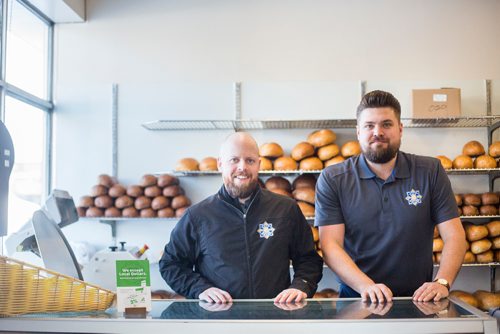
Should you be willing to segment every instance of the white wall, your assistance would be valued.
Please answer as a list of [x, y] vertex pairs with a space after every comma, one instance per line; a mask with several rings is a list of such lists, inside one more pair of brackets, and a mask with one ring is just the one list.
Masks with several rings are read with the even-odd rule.
[[[89, 192], [99, 173], [111, 173], [111, 83], [119, 84], [119, 179], [126, 184], [138, 182], [142, 174], [171, 170], [178, 159], [187, 156], [198, 158], [217, 154], [219, 144], [229, 131], [152, 132], [140, 126], [145, 122], [160, 119], [234, 119], [233, 81], [242, 82], [242, 112], [245, 119], [293, 119], [352, 118], [359, 98], [359, 80], [368, 80], [368, 89], [381, 88], [393, 91], [403, 104], [403, 116], [409, 116], [410, 88], [452, 86], [462, 88], [463, 114], [483, 116], [485, 107], [483, 78], [500, 78], [500, 44], [499, 0], [379, 1], [277, 1], [186, 0], [182, 1], [87, 0], [87, 23], [56, 25], [55, 148], [55, 186], [69, 191], [76, 199]], [[444, 154], [454, 157], [466, 141], [476, 139], [486, 144], [485, 129], [406, 129], [403, 141], [403, 150], [429, 155]], [[151, 254], [158, 257], [172, 224], [126, 223], [118, 226], [118, 238], [137, 245], [146, 242], [152, 245]], [[66, 228], [66, 234], [73, 240], [88, 241], [102, 249], [112, 242], [106, 226], [97, 233], [89, 231], [92, 224], [82, 222]], [[277, 140], [288, 152], [295, 143], [304, 139], [311, 130], [265, 130], [253, 132], [259, 142]], [[182, 184], [191, 198], [197, 201], [216, 191], [220, 184], [219, 177], [182, 178]], [[487, 176], [467, 177], [454, 176], [452, 180], [456, 192], [487, 190]], [[487, 273], [469, 270], [462, 276], [462, 288], [469, 281], [488, 283]], [[500, 113], [499, 83], [494, 81], [494, 112]], [[339, 143], [354, 138], [354, 129], [339, 130]], [[152, 281], [160, 286], [162, 281], [157, 278]]]

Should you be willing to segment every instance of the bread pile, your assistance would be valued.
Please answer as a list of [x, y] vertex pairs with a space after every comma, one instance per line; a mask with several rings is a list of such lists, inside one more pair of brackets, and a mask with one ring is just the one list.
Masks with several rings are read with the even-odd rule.
[[450, 292], [450, 296], [455, 297], [472, 306], [480, 309], [486, 311], [500, 307], [500, 293], [489, 292], [482, 290], [477, 290], [472, 294], [464, 291], [458, 290], [454, 290]]
[[[463, 224], [466, 236], [466, 240], [464, 240], [467, 246], [467, 251], [464, 257], [463, 263], [485, 263], [500, 262], [500, 221], [492, 221], [483, 225], [475, 225], [469, 222], [464, 222]], [[434, 259], [435, 263], [439, 263], [441, 259], [441, 253], [444, 245], [443, 241], [440, 237], [437, 228], [435, 228], [434, 233], [433, 245]]]
[[81, 197], [77, 210], [80, 217], [121, 217], [132, 218], [136, 217], [149, 218], [159, 217], [162, 218], [181, 217], [185, 211], [191, 204], [190, 199], [184, 195], [184, 191], [179, 184], [179, 179], [174, 176], [168, 174], [164, 174], [157, 177], [149, 174], [144, 175], [138, 185], [134, 185], [126, 186], [119, 183], [113, 178], [108, 175], [103, 174], [98, 176], [98, 184], [93, 186], [89, 195]]
[[217, 163], [217, 159], [213, 157], [205, 157], [200, 162], [193, 158], [183, 158], [178, 161], [175, 168], [175, 171], [217, 171], [218, 169]]
[[500, 199], [498, 194], [493, 192], [486, 192], [488, 193], [476, 194], [455, 194], [455, 199], [458, 207], [458, 211], [459, 215], [464, 216], [491, 216], [498, 215], [498, 211], [499, 207]]
[[497, 168], [499, 165], [498, 159], [500, 156], [500, 142], [497, 141], [490, 145], [488, 153], [486, 153], [483, 145], [477, 141], [469, 141], [462, 147], [462, 154], [457, 156], [453, 161], [444, 155], [438, 155], [437, 157], [440, 161], [444, 169], [470, 169], [474, 168], [479, 169], [488, 169]]
[[325, 288], [325, 289], [318, 291], [314, 294], [313, 298], [338, 298], [339, 294], [337, 291], [331, 288]]

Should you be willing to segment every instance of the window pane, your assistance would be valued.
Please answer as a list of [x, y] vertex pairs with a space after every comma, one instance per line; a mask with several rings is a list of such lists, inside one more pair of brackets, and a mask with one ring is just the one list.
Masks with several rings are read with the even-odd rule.
[[47, 99], [47, 78], [48, 38], [48, 26], [25, 7], [14, 0], [8, 1], [8, 14], [6, 68], [6, 81], [11, 84], [43, 99]]
[[5, 123], [12, 137], [15, 155], [15, 160], [13, 169], [10, 178], [9, 194], [8, 231], [9, 234], [16, 232], [27, 221], [31, 218], [33, 212], [40, 207], [44, 187], [45, 163], [45, 121], [46, 113], [41, 110], [10, 97], [6, 97], [5, 114]]

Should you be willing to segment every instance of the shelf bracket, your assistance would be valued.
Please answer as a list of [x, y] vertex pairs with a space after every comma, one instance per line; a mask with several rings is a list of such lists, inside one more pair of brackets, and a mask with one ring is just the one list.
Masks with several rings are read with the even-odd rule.
[[115, 245], [117, 244], [116, 239], [116, 234], [117, 236], [116, 229], [116, 220], [99, 220], [100, 223], [105, 224], [110, 226], [111, 228], [112, 244]]

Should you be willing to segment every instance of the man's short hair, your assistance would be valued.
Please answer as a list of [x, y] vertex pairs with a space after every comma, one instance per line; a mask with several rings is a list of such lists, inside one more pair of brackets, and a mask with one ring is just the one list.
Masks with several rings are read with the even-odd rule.
[[378, 108], [389, 107], [393, 109], [398, 122], [400, 122], [401, 114], [401, 107], [399, 102], [391, 93], [379, 90], [375, 90], [368, 93], [364, 95], [360, 103], [357, 108], [356, 118], [359, 120], [360, 115], [363, 110], [369, 108]]

